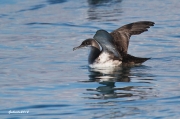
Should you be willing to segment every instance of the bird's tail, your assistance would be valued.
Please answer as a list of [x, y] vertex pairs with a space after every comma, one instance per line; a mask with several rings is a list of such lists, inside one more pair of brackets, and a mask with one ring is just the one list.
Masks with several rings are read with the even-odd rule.
[[136, 57], [129, 54], [128, 54], [124, 56], [122, 62], [124, 64], [129, 64], [136, 65], [141, 64], [150, 59], [152, 58], [146, 58]]

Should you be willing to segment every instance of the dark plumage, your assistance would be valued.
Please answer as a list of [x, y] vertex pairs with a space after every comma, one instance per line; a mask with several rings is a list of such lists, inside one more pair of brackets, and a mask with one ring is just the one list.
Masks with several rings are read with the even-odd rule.
[[114, 40], [114, 44], [119, 52], [123, 55], [127, 54], [128, 47], [129, 43], [129, 38], [130, 40], [131, 35], [137, 35], [142, 33], [149, 30], [147, 29], [151, 27], [149, 26], [154, 26], [155, 23], [150, 21], [138, 21], [140, 22], [136, 22], [125, 25], [117, 29], [110, 33], [114, 39], [113, 42]]
[[[131, 65], [135, 65], [140, 64], [151, 58], [142, 58], [133, 56], [129, 54], [127, 54], [129, 42], [131, 35], [137, 35], [142, 33], [149, 30], [147, 29], [151, 27], [149, 26], [154, 26], [155, 23], [150, 21], [138, 21], [140, 22], [136, 22], [125, 25], [117, 29], [110, 33], [104, 30], [98, 30], [94, 36], [93, 38], [83, 41], [81, 45], [73, 49], [74, 50], [82, 47], [89, 46], [91, 47], [91, 51], [89, 57], [89, 64], [102, 63], [107, 63], [109, 60], [113, 65], [113, 63], [118, 65], [122, 63], [123, 66]], [[109, 55], [105, 56], [106, 59], [104, 60], [104, 54], [108, 54]], [[99, 43], [102, 48], [102, 50], [100, 50]], [[101, 60], [102, 58], [102, 62]]]

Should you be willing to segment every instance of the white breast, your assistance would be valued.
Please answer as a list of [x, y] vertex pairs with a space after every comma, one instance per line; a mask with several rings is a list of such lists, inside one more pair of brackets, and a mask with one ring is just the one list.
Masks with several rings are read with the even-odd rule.
[[102, 67], [115, 67], [121, 65], [122, 61], [116, 60], [110, 58], [110, 54], [106, 52], [104, 52], [100, 54], [100, 56], [96, 59], [94, 63], [89, 65], [91, 68]]

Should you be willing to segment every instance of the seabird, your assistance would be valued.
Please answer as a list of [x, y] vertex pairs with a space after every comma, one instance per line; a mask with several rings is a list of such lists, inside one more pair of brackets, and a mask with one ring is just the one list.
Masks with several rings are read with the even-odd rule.
[[123, 26], [115, 30], [110, 33], [104, 30], [98, 30], [94, 36], [93, 38], [90, 38], [83, 41], [80, 46], [73, 48], [73, 50], [75, 50], [84, 47], [90, 46], [91, 49], [88, 60], [90, 68], [91, 67], [109, 67], [120, 66], [120, 65], [124, 66], [128, 66], [139, 65], [151, 58], [146, 58], [136, 57], [131, 55], [127, 53], [129, 42], [131, 35], [137, 35], [142, 33], [149, 30], [147, 29], [151, 27], [149, 26], [154, 26], [155, 23], [150, 21], [139, 21], [137, 22], [131, 23]]

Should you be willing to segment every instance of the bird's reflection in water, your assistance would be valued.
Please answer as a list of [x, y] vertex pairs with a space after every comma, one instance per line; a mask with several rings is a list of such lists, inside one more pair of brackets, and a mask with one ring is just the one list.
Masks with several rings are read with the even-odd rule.
[[89, 76], [90, 80], [104, 83], [107, 82], [128, 82], [130, 81], [129, 77], [130, 73], [129, 75], [130, 71], [130, 67], [128, 68], [118, 67], [115, 67], [111, 68], [89, 68], [90, 75]]
[[[88, 98], [95, 99], [103, 99], [114, 98], [127, 97], [131, 97], [132, 95], [131, 93], [127, 93], [128, 90], [131, 90], [132, 86], [131, 86], [120, 88], [115, 87], [115, 83], [118, 82], [129, 82], [130, 80], [129, 76], [130, 74], [130, 68], [117, 67], [115, 68], [100, 68], [102, 69], [96, 68], [89, 68], [89, 80], [92, 82], [97, 82], [104, 85], [102, 85], [100, 86], [95, 89], [87, 89], [87, 91], [95, 91], [99, 92], [95, 94], [92, 94], [96, 96], [90, 97]], [[115, 92], [118, 90], [122, 90], [122, 92], [120, 93]]]

